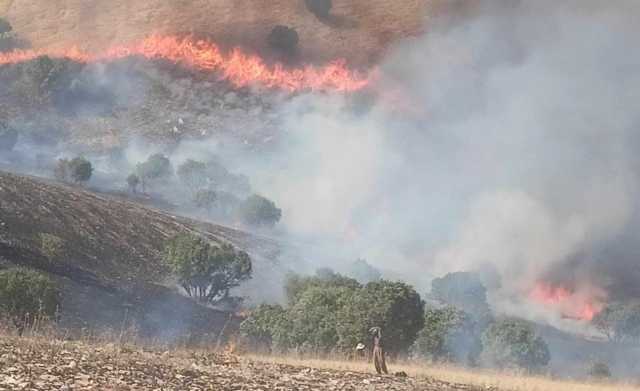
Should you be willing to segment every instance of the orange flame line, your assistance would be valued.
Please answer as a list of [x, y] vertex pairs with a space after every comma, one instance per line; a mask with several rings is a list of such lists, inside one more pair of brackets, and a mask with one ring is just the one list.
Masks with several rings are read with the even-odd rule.
[[66, 58], [80, 63], [107, 62], [134, 56], [138, 56], [148, 59], [162, 59], [203, 71], [219, 72], [221, 79], [227, 80], [236, 87], [243, 87], [255, 84], [259, 84], [269, 88], [275, 88], [290, 91], [310, 90], [319, 91], [334, 91], [353, 92], [363, 88], [369, 84], [369, 78], [347, 68], [345, 60], [337, 60], [321, 67], [307, 66], [296, 69], [288, 69], [279, 63], [270, 67], [258, 56], [247, 54], [236, 48], [226, 54], [222, 53], [219, 47], [214, 42], [169, 36], [152, 35], [142, 41], [128, 45], [114, 46], [98, 54], [90, 54], [75, 47], [65, 50], [17, 50], [6, 53], [0, 53], [0, 65], [13, 64], [32, 60], [42, 56], [48, 56], [54, 58]]

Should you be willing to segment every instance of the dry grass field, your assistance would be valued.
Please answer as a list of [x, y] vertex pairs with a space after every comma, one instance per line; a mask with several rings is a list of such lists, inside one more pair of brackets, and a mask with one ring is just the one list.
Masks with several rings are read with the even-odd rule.
[[[599, 382], [592, 382], [561, 380], [557, 380], [546, 377], [541, 377], [484, 371], [475, 371], [447, 366], [420, 365], [413, 363], [395, 363], [389, 365], [389, 371], [394, 372], [403, 371], [411, 377], [418, 379], [433, 379], [454, 385], [473, 387], [480, 389], [518, 391], [639, 391], [640, 387], [632, 384]], [[303, 366], [327, 370], [331, 370], [374, 373], [373, 366], [367, 362], [359, 361], [349, 361], [293, 358], [294, 357], [283, 357], [252, 355], [248, 355], [247, 358], [255, 362], [272, 363], [295, 366]]]

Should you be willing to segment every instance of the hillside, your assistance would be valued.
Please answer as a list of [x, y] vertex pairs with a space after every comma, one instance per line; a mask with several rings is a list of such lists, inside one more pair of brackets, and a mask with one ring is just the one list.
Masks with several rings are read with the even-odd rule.
[[[231, 229], [178, 217], [133, 203], [79, 189], [0, 172], [0, 265], [15, 264], [26, 265], [48, 272], [57, 278], [65, 287], [63, 298], [63, 323], [102, 326], [118, 326], [122, 320], [124, 309], [134, 308], [139, 324], [151, 334], [170, 332], [161, 328], [173, 323], [179, 328], [186, 329], [193, 314], [197, 314], [207, 327], [207, 316], [222, 323], [227, 315], [203, 309], [169, 289], [172, 285], [169, 273], [161, 258], [161, 252], [167, 239], [180, 232], [189, 231], [199, 232], [215, 242], [229, 242], [249, 253], [254, 261], [254, 272], [261, 277], [259, 283], [267, 283], [277, 267], [276, 259], [280, 248], [276, 243], [267, 239], [259, 238]], [[41, 234], [55, 235], [63, 241], [63, 250], [53, 259], [46, 256], [42, 248]]]
[[[421, 0], [409, 0], [398, 2], [383, 0], [335, 0], [332, 13], [333, 17], [328, 21], [320, 21], [306, 9], [303, 1], [281, 0], [264, 1], [252, 0], [202, 0], [180, 1], [147, 0], [133, 2], [124, 0], [104, 1], [65, 0], [53, 1], [15, 0], [0, 0], [0, 16], [6, 16], [20, 36], [24, 37], [36, 48], [60, 48], [72, 45], [87, 49], [99, 49], [113, 43], [119, 43], [139, 39], [151, 33], [175, 34], [192, 33], [207, 35], [223, 43], [260, 48], [264, 46], [267, 34], [275, 25], [282, 24], [295, 28], [300, 35], [302, 55], [306, 58], [324, 61], [336, 58], [346, 58], [355, 63], [366, 63], [379, 55], [389, 43], [406, 36], [416, 34], [421, 28], [433, 1]], [[356, 41], [358, 50], [352, 50]]]

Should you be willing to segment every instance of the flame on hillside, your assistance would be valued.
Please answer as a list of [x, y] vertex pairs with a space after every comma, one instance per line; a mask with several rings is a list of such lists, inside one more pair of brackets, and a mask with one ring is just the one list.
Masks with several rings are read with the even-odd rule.
[[559, 285], [555, 285], [545, 282], [538, 282], [529, 293], [529, 298], [545, 307], [558, 311], [565, 317], [585, 321], [591, 321], [597, 314], [601, 312], [604, 306], [603, 301], [605, 297], [604, 293], [598, 290], [591, 289], [583, 291], [578, 291]]
[[65, 58], [82, 63], [105, 62], [121, 59], [132, 56], [137, 56], [152, 60], [161, 59], [203, 71], [217, 72], [221, 79], [229, 81], [237, 88], [257, 84], [270, 88], [275, 88], [290, 91], [312, 90], [317, 91], [339, 91], [350, 92], [362, 89], [369, 83], [368, 78], [355, 71], [348, 69], [344, 60], [337, 60], [324, 66], [318, 67], [309, 65], [296, 69], [289, 69], [279, 63], [272, 66], [267, 65], [260, 57], [244, 53], [237, 48], [225, 53], [213, 42], [186, 37], [152, 35], [142, 41], [127, 45], [114, 46], [100, 53], [92, 54], [74, 47], [66, 50], [18, 50], [6, 53], [0, 53], [0, 65], [13, 64], [31, 60], [41, 56], [48, 56], [52, 58]]

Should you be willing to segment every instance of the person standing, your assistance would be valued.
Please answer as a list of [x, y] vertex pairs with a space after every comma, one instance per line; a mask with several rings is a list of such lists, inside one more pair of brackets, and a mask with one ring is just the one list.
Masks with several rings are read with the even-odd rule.
[[380, 327], [374, 327], [370, 329], [373, 339], [373, 358], [375, 369], [378, 374], [388, 374], [388, 370], [386, 364], [385, 353], [383, 344], [382, 339], [382, 332]]

